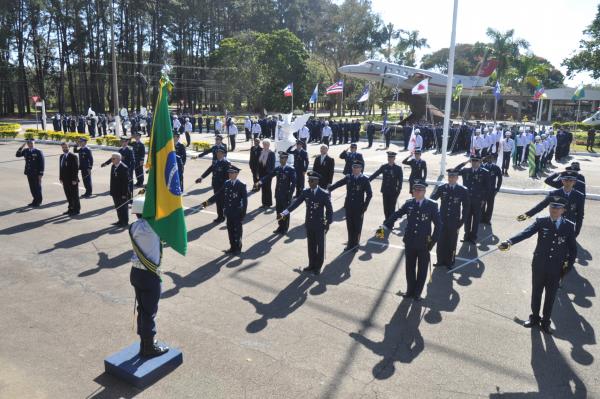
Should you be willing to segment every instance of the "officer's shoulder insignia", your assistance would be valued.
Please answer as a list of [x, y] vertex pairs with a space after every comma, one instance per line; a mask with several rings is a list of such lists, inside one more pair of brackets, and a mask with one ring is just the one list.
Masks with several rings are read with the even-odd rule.
[[482, 170], [488, 172], [490, 171], [486, 168], [482, 167], [481, 167]]
[[575, 222], [572, 221], [568, 219], [564, 218], [563, 220], [573, 225], [574, 226], [575, 226]]
[[581, 191], [577, 190], [574, 189], [574, 191], [583, 196], [584, 195]]

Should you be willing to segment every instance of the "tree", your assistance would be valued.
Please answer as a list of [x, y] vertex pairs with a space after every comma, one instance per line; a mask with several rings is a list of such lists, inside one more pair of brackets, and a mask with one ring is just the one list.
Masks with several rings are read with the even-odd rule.
[[598, 11], [593, 21], [582, 33], [587, 37], [580, 41], [579, 48], [580, 51], [571, 57], [563, 60], [562, 65], [567, 67], [567, 76], [572, 76], [577, 73], [586, 71], [591, 73], [592, 77], [595, 79], [600, 79], [600, 5], [598, 5]]
[[400, 30], [399, 39], [394, 52], [394, 56], [397, 62], [409, 66], [416, 66], [416, 50], [423, 48], [430, 48], [426, 38], [419, 37], [419, 30], [409, 31]]
[[[455, 58], [454, 73], [461, 75], [470, 75], [475, 74], [478, 66], [484, 54], [483, 48], [485, 45], [479, 42], [475, 44], [457, 44], [455, 48]], [[441, 73], [447, 73], [448, 69], [449, 48], [443, 48], [432, 53], [423, 56], [421, 64], [421, 68], [426, 69], [432, 69], [440, 72]]]
[[499, 61], [496, 71], [498, 80], [502, 81], [507, 70], [518, 58], [520, 54], [520, 49], [529, 49], [529, 44], [526, 40], [514, 37], [514, 29], [511, 29], [505, 32], [501, 32], [492, 28], [488, 28], [486, 32], [487, 36], [493, 41], [489, 44], [490, 55]]

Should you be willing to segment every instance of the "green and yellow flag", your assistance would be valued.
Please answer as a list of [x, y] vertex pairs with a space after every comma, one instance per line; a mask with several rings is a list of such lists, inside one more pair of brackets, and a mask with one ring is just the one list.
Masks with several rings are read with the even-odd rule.
[[148, 160], [146, 165], [149, 169], [149, 176], [146, 189], [143, 218], [147, 220], [161, 240], [165, 242], [182, 255], [186, 255], [187, 247], [187, 230], [184, 218], [181, 195], [182, 194], [172, 132], [172, 128], [168, 106], [168, 97], [173, 85], [167, 77], [163, 76], [160, 81], [160, 90], [155, 109], [153, 120]]
[[528, 160], [529, 176], [531, 177], [535, 177], [536, 175], [536, 165], [535, 161], [536, 147], [534, 141], [529, 144], [528, 156]]
[[455, 87], [455, 89], [453, 93], [453, 101], [456, 101], [461, 95], [463, 89], [463, 85], [462, 83], [458, 83]]

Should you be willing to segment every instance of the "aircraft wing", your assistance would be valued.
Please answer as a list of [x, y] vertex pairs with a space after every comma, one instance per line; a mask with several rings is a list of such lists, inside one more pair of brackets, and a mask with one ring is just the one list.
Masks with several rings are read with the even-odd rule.
[[310, 113], [306, 113], [306, 114], [299, 116], [298, 115], [292, 123], [292, 127], [291, 132], [295, 132], [301, 129], [306, 123], [310, 117], [311, 115]]

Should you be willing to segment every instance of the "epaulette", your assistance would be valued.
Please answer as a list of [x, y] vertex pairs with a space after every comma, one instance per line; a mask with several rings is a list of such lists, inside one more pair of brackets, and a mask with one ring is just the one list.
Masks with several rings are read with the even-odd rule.
[[481, 167], [481, 169], [487, 172], [489, 172], [489, 170], [483, 167]]
[[577, 192], [578, 193], [583, 196], [585, 195], [581, 192], [581, 191], [573, 189], [573, 191]]
[[575, 222], [572, 221], [566, 218], [563, 218], [563, 220], [570, 223], [574, 226], [576, 226]]

